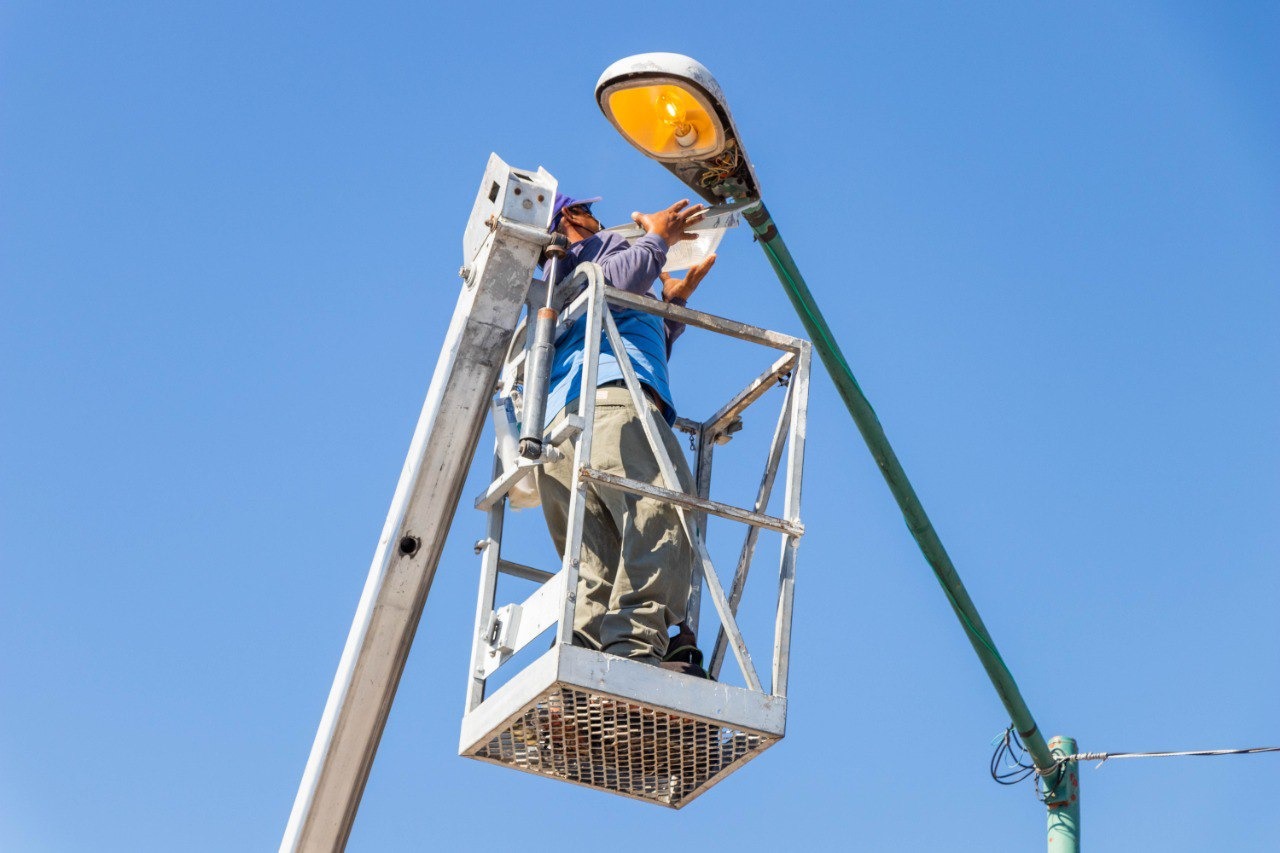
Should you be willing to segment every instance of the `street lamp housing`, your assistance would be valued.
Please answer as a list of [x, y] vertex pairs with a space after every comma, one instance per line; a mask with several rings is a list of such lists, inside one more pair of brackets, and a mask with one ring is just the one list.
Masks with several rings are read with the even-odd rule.
[[615, 84], [602, 93], [601, 100], [606, 112], [620, 132], [637, 148], [659, 161], [674, 161], [709, 158], [721, 153], [725, 146], [725, 134], [714, 109], [700, 91], [681, 85], [681, 81], [669, 78], [652, 78], [641, 85], [625, 82]]
[[607, 68], [596, 85], [596, 100], [605, 116], [629, 143], [667, 168], [695, 192], [712, 204], [758, 198], [759, 194], [752, 168], [741, 145], [719, 84], [705, 67], [688, 56], [670, 53], [646, 53], [622, 59]]

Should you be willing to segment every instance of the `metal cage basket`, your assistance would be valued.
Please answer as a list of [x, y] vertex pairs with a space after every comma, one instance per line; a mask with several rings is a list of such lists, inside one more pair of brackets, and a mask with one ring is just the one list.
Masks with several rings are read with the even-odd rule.
[[[566, 550], [560, 570], [552, 574], [502, 557], [502, 529], [508, 493], [538, 463], [495, 458], [495, 479], [474, 504], [488, 513], [488, 535], [476, 545], [481, 557], [481, 574], [468, 696], [459, 754], [543, 776], [674, 808], [681, 808], [785, 736], [786, 694], [796, 551], [803, 528], [798, 518], [811, 346], [803, 340], [608, 288], [597, 265], [582, 264], [570, 284], [585, 283], [584, 293], [563, 313], [562, 325], [586, 316], [584, 387], [594, 387], [601, 337], [607, 335], [615, 351], [623, 350], [608, 305], [638, 309], [783, 352], [767, 369], [703, 422], [680, 419], [675, 426], [691, 434], [696, 448], [696, 496], [592, 470], [589, 464], [595, 394], [581, 394], [578, 412], [543, 442], [574, 454], [580, 488], [571, 496]], [[695, 626], [704, 587], [721, 625], [707, 667], [714, 680], [727, 656], [733, 656], [745, 686], [698, 678], [572, 645], [573, 603], [582, 534], [582, 504], [586, 487], [618, 489], [676, 505], [698, 559], [688, 609]], [[779, 385], [786, 390], [756, 500], [749, 509], [709, 500], [712, 449], [733, 434], [743, 411]], [[760, 530], [782, 534], [770, 682], [764, 687], [735, 620]], [[729, 585], [724, 586], [705, 546], [707, 515], [745, 523], [748, 533]], [[487, 696], [487, 680], [523, 648], [556, 625], [553, 646]], [[653, 430], [652, 414], [642, 402], [642, 389], [625, 358], [619, 364], [638, 411], [645, 414], [650, 445], [669, 484], [676, 484], [672, 462]], [[496, 605], [498, 575], [515, 575], [541, 584], [526, 600]], [[525, 357], [518, 332], [501, 377], [499, 395], [518, 384]], [[785, 509], [781, 518], [764, 514], [776, 477], [784, 466]]]

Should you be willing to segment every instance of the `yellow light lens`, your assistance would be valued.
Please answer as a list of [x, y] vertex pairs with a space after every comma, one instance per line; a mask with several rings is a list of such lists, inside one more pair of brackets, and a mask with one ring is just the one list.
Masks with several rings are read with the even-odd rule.
[[607, 95], [608, 109], [619, 129], [636, 145], [659, 159], [680, 159], [712, 156], [724, 146], [724, 135], [719, 122], [703, 99], [693, 92], [665, 81], [615, 89]]

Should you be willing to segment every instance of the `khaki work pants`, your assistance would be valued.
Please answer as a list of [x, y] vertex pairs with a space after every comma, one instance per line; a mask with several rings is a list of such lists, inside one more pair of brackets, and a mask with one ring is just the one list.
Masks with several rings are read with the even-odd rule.
[[[590, 483], [587, 487], [574, 632], [607, 653], [657, 664], [667, 651], [669, 628], [685, 620], [694, 556], [674, 505]], [[659, 486], [666, 487], [626, 387], [598, 388], [590, 466], [595, 469]], [[563, 459], [535, 468], [545, 518], [557, 549], [563, 557], [566, 546], [569, 497], [573, 484], [573, 448], [565, 445]], [[693, 477], [676, 438], [654, 403], [647, 401], [684, 492], [694, 493]], [[566, 415], [562, 412], [549, 427], [553, 430]], [[577, 411], [575, 402], [564, 411]]]

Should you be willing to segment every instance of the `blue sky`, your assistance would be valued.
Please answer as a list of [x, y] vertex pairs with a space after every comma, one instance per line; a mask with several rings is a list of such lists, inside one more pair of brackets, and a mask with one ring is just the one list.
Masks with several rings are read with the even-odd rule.
[[[726, 92], [775, 218], [1042, 727], [1094, 752], [1280, 744], [1280, 574], [1280, 383], [1280, 15], [1265, 3], [657, 5], [564, 9], [489, 4], [13, 3], [0, 10], [0, 759], [0, 848], [25, 851], [260, 850], [278, 843], [457, 292], [462, 229], [490, 151], [521, 167], [544, 166], [612, 223], [683, 196], [682, 187], [618, 138], [592, 102], [595, 77], [616, 58], [653, 49], [690, 53], [713, 70]], [[461, 508], [356, 822], [352, 851], [534, 842], [719, 849], [1040, 850], [1044, 816], [1029, 787], [1000, 788], [985, 767], [1006, 717], [825, 374], [813, 387], [788, 736], [781, 744], [679, 814], [456, 758], [482, 516]], [[1085, 840], [1091, 850], [1273, 850], [1277, 759], [1258, 757], [1117, 762], [1082, 770]], [[801, 329], [758, 248], [735, 231], [694, 307], [797, 334]], [[730, 377], [715, 346], [690, 335], [672, 360], [680, 406], [705, 414]], [[724, 462], [724, 499], [758, 461]], [[527, 518], [527, 548], [547, 548]], [[463, 494], [483, 488], [482, 462]]]

